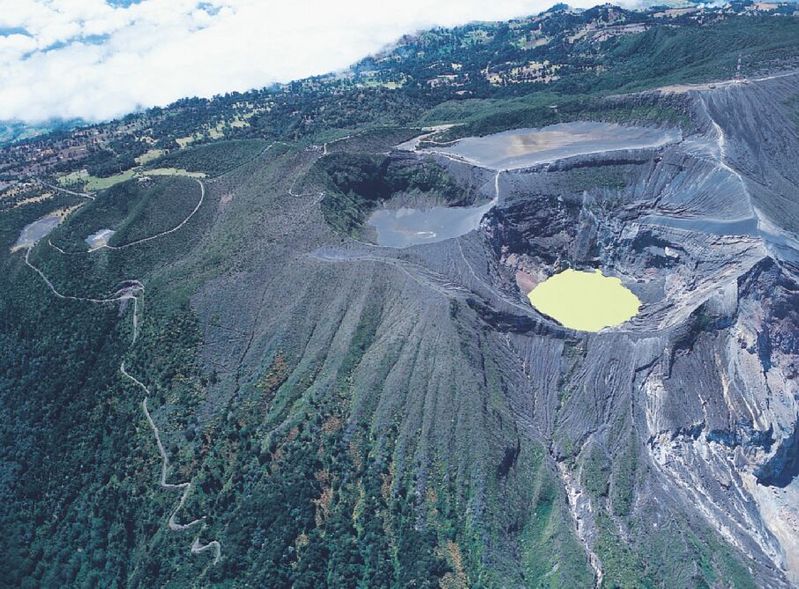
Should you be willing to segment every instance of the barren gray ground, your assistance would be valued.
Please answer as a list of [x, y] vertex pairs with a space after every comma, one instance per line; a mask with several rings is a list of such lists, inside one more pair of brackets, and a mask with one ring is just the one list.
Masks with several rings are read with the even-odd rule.
[[557, 124], [539, 129], [518, 129], [486, 136], [460, 139], [453, 146], [427, 148], [422, 151], [448, 155], [476, 165], [498, 170], [518, 169], [577, 156], [625, 150], [657, 148], [680, 140], [680, 131], [673, 129], [658, 129], [594, 122], [574, 122]]

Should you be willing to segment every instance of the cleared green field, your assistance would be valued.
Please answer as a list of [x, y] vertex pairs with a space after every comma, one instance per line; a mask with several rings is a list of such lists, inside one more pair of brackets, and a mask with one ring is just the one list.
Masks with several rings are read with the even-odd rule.
[[81, 169], [58, 177], [57, 181], [59, 185], [64, 186], [68, 186], [80, 183], [85, 182], [89, 175], [85, 169]]
[[615, 277], [606, 277], [598, 270], [594, 272], [586, 272], [567, 269], [541, 283], [528, 294], [531, 304], [541, 312], [553, 318], [566, 327], [582, 331], [597, 332], [604, 328], [619, 325], [636, 315], [640, 307], [640, 300]]
[[152, 173], [152, 169], [177, 169], [189, 172], [201, 172], [210, 177], [215, 177], [223, 174], [241, 165], [255, 157], [267, 147], [268, 142], [258, 139], [218, 141], [185, 149], [177, 150], [170, 153], [149, 163], [141, 173], [146, 174]]
[[103, 190], [120, 183], [132, 179], [134, 176], [134, 170], [128, 170], [118, 174], [107, 177], [103, 177], [87, 176], [86, 181], [85, 188], [90, 191], [96, 191]]
[[151, 149], [134, 159], [138, 165], [143, 165], [161, 157], [167, 152], [161, 149]]

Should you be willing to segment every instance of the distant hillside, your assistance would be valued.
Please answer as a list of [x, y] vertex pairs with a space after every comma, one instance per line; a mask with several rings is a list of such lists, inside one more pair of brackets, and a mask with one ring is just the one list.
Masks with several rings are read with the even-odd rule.
[[[538, 109], [539, 113], [521, 115], [526, 122], [545, 121], [544, 111], [557, 104], [564, 111], [586, 110], [586, 100], [668, 84], [726, 79], [799, 66], [799, 21], [795, 4], [738, 2], [721, 6], [655, 7], [639, 11], [606, 5], [586, 10], [571, 10], [561, 4], [539, 15], [504, 22], [478, 23], [447, 29], [439, 28], [407, 36], [379, 55], [368, 57], [347, 70], [244, 93], [232, 93], [210, 99], [186, 98], [164, 108], [155, 108], [114, 121], [40, 139], [49, 128], [45, 125], [29, 129], [11, 124], [6, 136], [18, 142], [0, 153], [0, 176], [9, 179], [33, 174], [71, 172], [86, 168], [91, 175], [104, 177], [130, 170], [137, 162], [190, 146], [222, 139], [254, 138], [290, 140], [305, 138], [324, 139], [325, 134], [364, 126], [408, 125], [414, 122], [462, 122], [492, 116], [495, 121], [482, 125], [480, 132], [520, 122], [519, 113], [511, 116], [508, 111]], [[77, 123], [61, 124], [60, 131]]]
[[60, 131], [72, 129], [85, 124], [85, 121], [77, 120], [64, 121], [56, 120], [43, 123], [26, 123], [19, 121], [0, 121], [0, 147], [6, 146], [15, 142], [33, 138], [50, 133], [54, 131]]

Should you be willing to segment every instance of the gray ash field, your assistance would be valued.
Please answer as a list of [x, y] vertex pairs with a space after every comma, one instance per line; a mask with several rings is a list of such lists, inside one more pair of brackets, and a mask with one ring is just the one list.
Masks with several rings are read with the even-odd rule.
[[[57, 175], [27, 176], [19, 200], [51, 191], [46, 200], [4, 209], [0, 322], [3, 455], [0, 464], [0, 519], [10, 564], [0, 586], [43, 587], [743, 587], [786, 588], [799, 586], [799, 74], [784, 68], [711, 84], [670, 74], [663, 83], [594, 96], [578, 107], [516, 109], [518, 101], [438, 105], [401, 124], [359, 125], [307, 135], [236, 139], [176, 151], [149, 165], [177, 175], [136, 174], [96, 193], [57, 186]], [[592, 333], [570, 330], [532, 307], [526, 295], [537, 285], [568, 267], [617, 277], [642, 303], [630, 321]], [[495, 109], [445, 126], [426, 128], [449, 108]], [[62, 222], [35, 234], [26, 225], [62, 208], [71, 211]]]

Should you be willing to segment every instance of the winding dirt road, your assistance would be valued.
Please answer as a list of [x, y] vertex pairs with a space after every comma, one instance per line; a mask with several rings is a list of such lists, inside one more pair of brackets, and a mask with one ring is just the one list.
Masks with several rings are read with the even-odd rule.
[[92, 193], [80, 192], [75, 191], [59, 186], [46, 182], [40, 179], [36, 180], [44, 186], [48, 188], [66, 193], [75, 196], [86, 198], [94, 201], [95, 197]]
[[[183, 507], [192, 489], [193, 482], [172, 483], [168, 482], [169, 460], [161, 439], [159, 431], [147, 407], [148, 399], [151, 393], [147, 386], [127, 371], [123, 360], [119, 369], [121, 374], [143, 391], [142, 409], [154, 435], [162, 463], [159, 483], [162, 488], [173, 491], [181, 491], [179, 502], [168, 518], [167, 526], [170, 530], [178, 532], [192, 528], [206, 520], [206, 515], [184, 524], [178, 523], [175, 518]], [[24, 260], [26, 265], [38, 274], [53, 294], [59, 299], [104, 304], [132, 300], [134, 305], [132, 320], [133, 332], [130, 350], [137, 343], [140, 321], [140, 307], [139, 300], [144, 294], [144, 285], [138, 280], [127, 280], [121, 283], [115, 293], [103, 298], [82, 297], [65, 294], [58, 290], [44, 272], [30, 261], [30, 254], [35, 244], [26, 247]], [[102, 246], [109, 249], [122, 249], [154, 240], [176, 232], [187, 224], [203, 204], [205, 196], [205, 186], [201, 179], [196, 179], [200, 186], [200, 199], [192, 211], [176, 226], [166, 231], [119, 246]], [[211, 550], [214, 554], [213, 564], [217, 563], [221, 556], [221, 543], [215, 539], [205, 544], [200, 543], [199, 532], [191, 544], [190, 550], [192, 554], [199, 554]], [[49, 245], [60, 253], [66, 255], [78, 252], [66, 252], [48, 241]], [[91, 194], [68, 192], [94, 200]], [[84, 253], [92, 253], [103, 248], [97, 248]]]
[[[58, 246], [52, 243], [52, 239], [48, 238], [48, 245], [63, 255], [73, 255], [90, 254], [103, 249], [120, 250], [151, 241], [165, 236], [175, 232], [182, 228], [198, 211], [204, 202], [205, 194], [205, 185], [200, 179], [195, 178], [199, 185], [200, 189], [200, 197], [196, 205], [189, 215], [177, 225], [169, 229], [154, 235], [143, 238], [117, 246], [105, 244], [87, 250], [71, 251], [65, 250]], [[86, 195], [82, 195], [88, 197], [93, 199], [93, 197]]]

